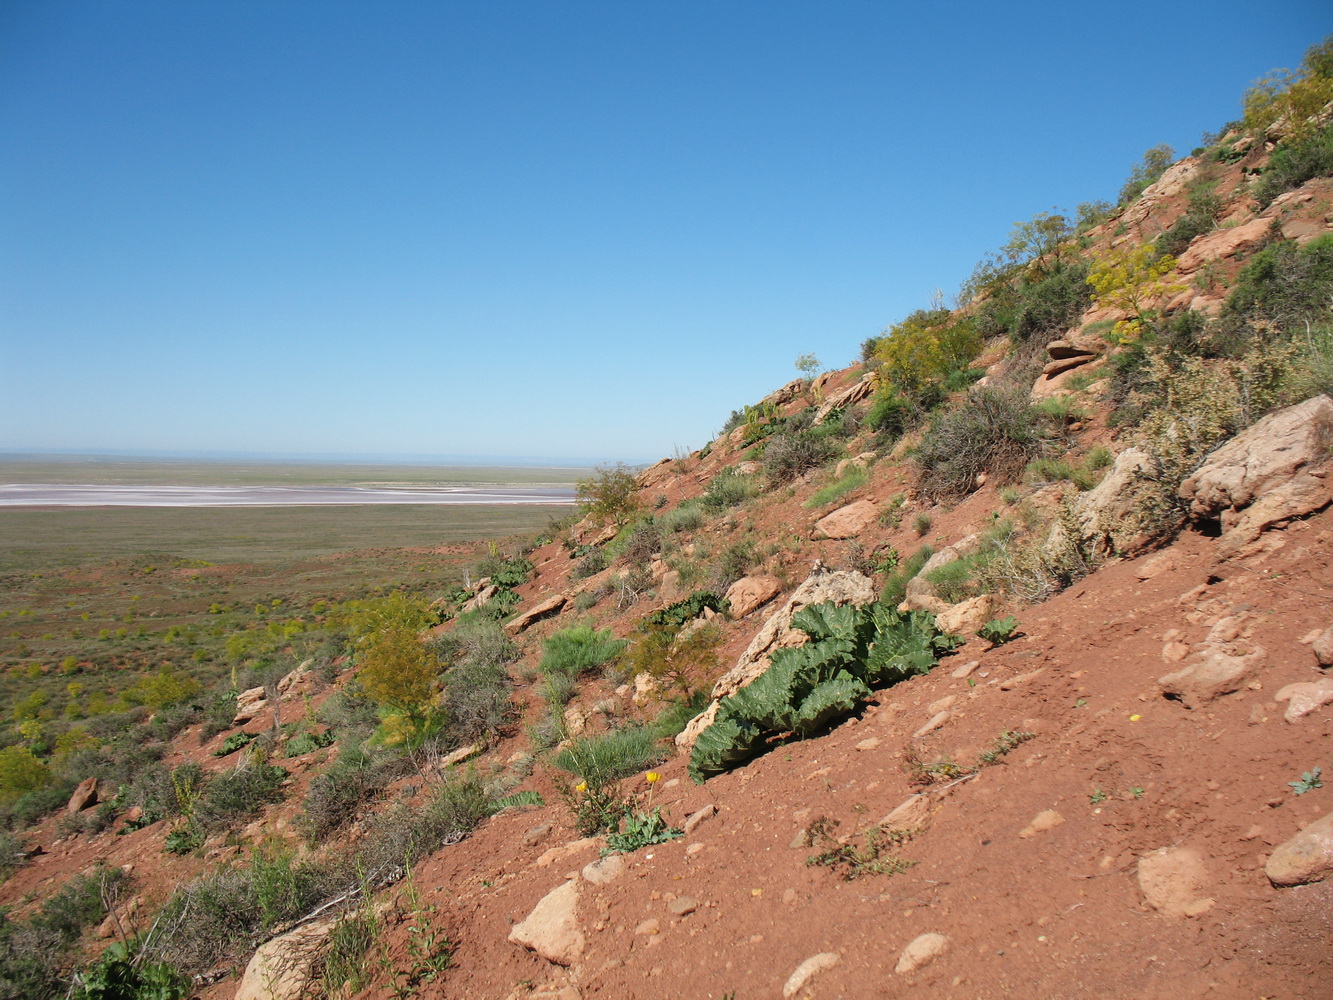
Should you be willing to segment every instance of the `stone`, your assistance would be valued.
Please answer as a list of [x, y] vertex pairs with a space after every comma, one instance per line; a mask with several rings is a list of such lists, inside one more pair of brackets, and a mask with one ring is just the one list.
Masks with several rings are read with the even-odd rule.
[[955, 679], [965, 679], [980, 666], [980, 660], [974, 660], [962, 664], [957, 667], [951, 672], [950, 676]]
[[1177, 568], [1174, 556], [1169, 552], [1160, 552], [1148, 558], [1140, 561], [1134, 568], [1134, 575], [1140, 580], [1149, 580]]
[[809, 957], [799, 964], [783, 986], [782, 994], [784, 998], [790, 998], [796, 996], [813, 977], [836, 966], [840, 960], [840, 954], [833, 952], [826, 952]]
[[934, 800], [928, 793], [921, 793], [909, 797], [892, 810], [880, 820], [878, 825], [886, 830], [905, 829], [920, 829], [927, 825], [933, 810]]
[[698, 906], [697, 900], [689, 896], [681, 896], [668, 903], [667, 909], [673, 916], [682, 917], [691, 913], [695, 912]]
[[1289, 684], [1280, 689], [1274, 696], [1276, 702], [1289, 702], [1283, 717], [1289, 723], [1294, 723], [1325, 705], [1333, 702], [1333, 676], [1312, 682], [1301, 682]]
[[1264, 494], [1233, 518], [1223, 517], [1223, 522], [1227, 527], [1217, 544], [1217, 556], [1226, 559], [1236, 555], [1270, 528], [1281, 523], [1319, 511], [1333, 502], [1333, 484], [1329, 480], [1325, 468], [1304, 473]]
[[608, 884], [623, 874], [626, 868], [623, 854], [612, 854], [591, 862], [583, 868], [581, 874], [585, 881], [598, 885]]
[[1212, 906], [1214, 901], [1203, 896], [1203, 887], [1208, 884], [1209, 877], [1200, 853], [1192, 848], [1163, 848], [1140, 857], [1137, 868], [1137, 876], [1140, 889], [1150, 906], [1169, 917], [1197, 916]]
[[692, 720], [676, 738], [677, 746], [683, 750], [691, 749], [700, 732], [713, 722], [720, 700], [750, 683], [766, 672], [770, 664], [769, 656], [774, 649], [804, 644], [807, 638], [804, 633], [791, 627], [791, 617], [806, 605], [825, 603], [865, 605], [872, 603], [878, 595], [874, 582], [863, 574], [850, 570], [832, 570], [817, 561], [811, 573], [779, 609], [768, 618], [732, 668], [715, 683], [710, 693], [712, 701], [706, 709]]
[[232, 721], [233, 726], [245, 724], [264, 711], [267, 706], [265, 688], [261, 686], [248, 689], [240, 693], [237, 698], [237, 710]]
[[438, 767], [443, 769], [464, 761], [482, 752], [484, 745], [480, 743], [475, 743], [451, 751], [440, 760]]
[[937, 615], [937, 626], [944, 631], [957, 635], [974, 635], [989, 621], [993, 618], [997, 603], [995, 596], [990, 594], [982, 594], [951, 606]]
[[1320, 667], [1328, 667], [1333, 666], [1333, 626], [1330, 626], [1312, 642], [1311, 648]]
[[512, 927], [508, 937], [509, 941], [529, 949], [548, 961], [561, 966], [568, 966], [582, 956], [586, 943], [577, 915], [579, 895], [578, 881], [569, 880], [554, 888], [542, 898], [524, 920]]
[[1202, 518], [1215, 517], [1227, 511], [1236, 511], [1327, 460], [1326, 436], [1333, 431], [1333, 399], [1321, 394], [1302, 403], [1272, 413], [1210, 453], [1197, 471], [1184, 481], [1179, 490], [1180, 497], [1189, 503], [1191, 515]]
[[687, 836], [691, 834], [700, 825], [713, 817], [717, 812], [717, 806], [711, 803], [701, 808], [688, 816], [683, 826], [683, 833]]
[[[1149, 526], [1140, 514], [1144, 504], [1158, 488], [1158, 463], [1149, 453], [1137, 448], [1129, 448], [1117, 455], [1113, 465], [1101, 482], [1091, 490], [1077, 495], [1071, 502], [1071, 517], [1056, 522], [1045, 544], [1047, 554], [1058, 559], [1070, 542], [1077, 542], [1081, 550], [1103, 558], [1133, 555], [1148, 548], [1157, 541], [1172, 534], [1179, 525], [1172, 518], [1162, 517]], [[1069, 540], [1067, 523], [1073, 526], [1080, 538]]]
[[876, 382], [873, 378], [862, 378], [861, 380], [827, 397], [817, 410], [812, 424], [819, 425], [833, 411], [867, 399], [875, 392]]
[[67, 814], [75, 814], [98, 803], [98, 782], [96, 777], [90, 777], [79, 783], [68, 801], [66, 808]]
[[499, 587], [488, 580], [484, 583], [479, 582], [477, 590], [460, 608], [460, 614], [478, 610], [499, 594]]
[[928, 722], [914, 733], [914, 738], [920, 738], [937, 729], [944, 725], [950, 717], [950, 712], [946, 710], [938, 712], [930, 718]]
[[655, 936], [659, 934], [661, 930], [659, 921], [655, 918], [649, 918], [639, 923], [634, 930], [634, 935], [647, 936]]
[[676, 570], [668, 570], [663, 575], [656, 588], [659, 599], [666, 604], [671, 604], [689, 597], [689, 588], [683, 585], [680, 572]]
[[1051, 809], [1040, 811], [1033, 819], [1018, 835], [1021, 839], [1028, 839], [1040, 833], [1046, 832], [1064, 823], [1065, 819], [1058, 811]]
[[641, 707], [647, 704], [660, 693], [660, 685], [656, 679], [646, 672], [641, 672], [634, 677], [634, 690], [632, 700], [634, 705]]
[[1181, 642], [1175, 641], [1164, 643], [1161, 655], [1163, 660], [1167, 662], [1177, 663], [1183, 661], [1191, 653], [1191, 647]]
[[1321, 881], [1333, 874], [1333, 812], [1310, 824], [1273, 850], [1265, 865], [1265, 871], [1272, 884], [1281, 888]]
[[1223, 648], [1209, 646], [1188, 660], [1181, 670], [1159, 677], [1158, 682], [1165, 697], [1181, 700], [1190, 709], [1205, 705], [1223, 696], [1240, 690], [1258, 674], [1267, 651], [1260, 647], [1250, 647], [1246, 652], [1230, 652]]
[[1268, 233], [1272, 219], [1260, 217], [1236, 227], [1219, 229], [1195, 239], [1178, 259], [1178, 269], [1183, 274], [1192, 273], [1200, 268], [1204, 263], [1222, 258], [1230, 257], [1254, 247], [1268, 238]]
[[725, 599], [729, 602], [731, 616], [735, 619], [743, 618], [775, 597], [782, 591], [781, 583], [776, 577], [769, 575], [743, 577], [732, 584], [725, 593]]
[[931, 932], [920, 935], [911, 941], [903, 951], [895, 968], [895, 972], [900, 975], [911, 974], [947, 953], [950, 943], [948, 938], [943, 934]]
[[258, 947], [247, 967], [235, 994], [235, 1000], [298, 1000], [309, 995], [312, 978], [324, 944], [336, 923], [336, 917], [302, 925]]
[[311, 667], [314, 661], [308, 658], [301, 663], [293, 670], [282, 677], [277, 686], [277, 693], [280, 701], [289, 701], [299, 699], [314, 693], [317, 683], [317, 678]]
[[864, 499], [855, 501], [824, 516], [815, 523], [812, 533], [812, 538], [843, 539], [856, 537], [863, 533], [878, 517], [878, 509], [873, 501]]
[[880, 739], [876, 737], [869, 737], [856, 743], [854, 749], [858, 751], [872, 751], [878, 748], [881, 743]]
[[568, 596], [563, 593], [556, 593], [532, 607], [504, 625], [505, 630], [513, 634], [518, 634], [537, 622], [560, 611], [568, 601]]
[[550, 833], [552, 828], [552, 824], [548, 822], [534, 826], [526, 831], [523, 838], [525, 846], [535, 846], [547, 837]]
[[564, 709], [562, 716], [567, 737], [577, 737], [585, 731], [588, 720], [586, 713], [577, 705], [571, 704]]

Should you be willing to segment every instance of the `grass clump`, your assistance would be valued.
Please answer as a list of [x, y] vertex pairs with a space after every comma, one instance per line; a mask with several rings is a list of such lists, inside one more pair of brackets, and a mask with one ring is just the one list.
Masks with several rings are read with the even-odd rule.
[[754, 476], [743, 474], [732, 468], [726, 468], [712, 480], [699, 502], [704, 511], [715, 515], [721, 513], [750, 499], [759, 493], [759, 484]]
[[869, 479], [869, 471], [861, 466], [852, 466], [839, 478], [816, 491], [803, 505], [807, 508], [814, 508], [828, 505], [838, 501], [848, 494], [866, 485]]
[[597, 735], [578, 737], [554, 758], [554, 765], [580, 779], [572, 789], [564, 788], [563, 793], [572, 811], [577, 828], [585, 835], [618, 832], [623, 819], [630, 810], [630, 804], [621, 793], [620, 782], [634, 773], [647, 769], [664, 759], [665, 753], [658, 732], [646, 726], [631, 726]]
[[845, 843], [841, 843], [834, 833], [840, 821], [822, 816], [811, 823], [807, 833], [812, 846], [824, 849], [806, 859], [806, 865], [829, 868], [847, 882], [869, 875], [890, 875], [903, 873], [917, 863], [898, 857], [895, 850], [912, 839], [914, 831], [906, 829], [887, 830], [879, 825], [872, 826]]

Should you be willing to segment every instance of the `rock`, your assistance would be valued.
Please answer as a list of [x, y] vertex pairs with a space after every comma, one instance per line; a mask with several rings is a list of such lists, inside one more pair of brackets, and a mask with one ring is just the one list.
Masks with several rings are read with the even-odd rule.
[[1275, 694], [1274, 700], [1278, 702], [1288, 701], [1288, 706], [1284, 713], [1284, 719], [1289, 723], [1295, 723], [1305, 716], [1329, 703], [1333, 703], [1333, 676], [1312, 682], [1301, 682], [1286, 685]]
[[582, 877], [587, 881], [593, 884], [602, 885], [610, 883], [623, 874], [626, 868], [623, 854], [612, 854], [589, 863], [582, 870]]
[[317, 679], [314, 672], [310, 669], [314, 659], [306, 659], [293, 670], [288, 673], [278, 682], [277, 689], [279, 700], [288, 701], [304, 697], [313, 693], [317, 683]]
[[1275, 886], [1286, 887], [1321, 881], [1333, 873], [1333, 813], [1329, 813], [1307, 826], [1273, 851], [1266, 862], [1265, 870], [1268, 877]]
[[860, 741], [856, 743], [854, 749], [858, 751], [872, 751], [878, 748], [881, 742], [878, 737], [872, 737]]
[[79, 783], [68, 801], [66, 808], [67, 814], [75, 814], [98, 803], [98, 783], [96, 777], [90, 777]]
[[635, 705], [641, 707], [649, 703], [660, 691], [660, 686], [656, 679], [646, 672], [641, 672], [634, 677], [634, 691], [632, 700]]
[[248, 689], [240, 693], [237, 698], [237, 710], [232, 721], [233, 726], [245, 724], [264, 711], [267, 706], [265, 688], [261, 686]]
[[563, 719], [566, 735], [570, 737], [576, 737], [582, 734], [586, 729], [588, 718], [585, 712], [578, 705], [572, 704], [566, 707], [563, 712]]
[[524, 920], [513, 926], [508, 936], [508, 941], [530, 949], [546, 960], [558, 965], [569, 966], [583, 954], [586, 942], [577, 917], [579, 893], [577, 881], [570, 880], [563, 883], [544, 896]]
[[941, 711], [932, 716], [929, 721], [914, 733], [914, 738], [920, 738], [944, 725], [950, 717], [950, 711]]
[[1183, 643], [1176, 641], [1164, 643], [1161, 655], [1164, 661], [1176, 663], [1183, 661], [1190, 654], [1191, 650], [1189, 646]]
[[905, 975], [914, 972], [945, 954], [949, 949], [949, 940], [945, 935], [931, 932], [923, 934], [911, 941], [902, 953], [895, 968], [896, 974]]
[[535, 846], [547, 837], [550, 833], [552, 828], [552, 824], [548, 822], [534, 826], [526, 831], [523, 838], [525, 846]]
[[713, 817], [717, 812], [717, 806], [711, 803], [701, 808], [688, 816], [683, 826], [683, 833], [687, 836], [691, 834], [700, 825]]
[[840, 954], [832, 952], [827, 952], [814, 955], [801, 962], [793, 972], [784, 985], [782, 992], [783, 998], [790, 998], [796, 996], [813, 977], [836, 966], [840, 960]]
[[1189, 708], [1196, 708], [1209, 703], [1224, 695], [1236, 692], [1247, 684], [1257, 675], [1266, 651], [1260, 647], [1251, 647], [1245, 652], [1229, 652], [1225, 649], [1209, 646], [1194, 655], [1181, 670], [1160, 677], [1157, 681], [1166, 697], [1179, 699]]
[[[1058, 560], [1067, 544], [1074, 541], [1082, 551], [1101, 557], [1136, 554], [1172, 532], [1179, 526], [1173, 518], [1164, 516], [1149, 523], [1140, 515], [1144, 505], [1160, 490], [1157, 483], [1158, 463], [1149, 453], [1137, 448], [1130, 448], [1118, 454], [1111, 469], [1096, 487], [1075, 497], [1071, 502], [1071, 517], [1057, 521], [1046, 543], [1047, 554]], [[1072, 525], [1079, 535], [1078, 539], [1068, 539], [1068, 525]]]
[[1266, 239], [1272, 219], [1267, 218], [1256, 218], [1244, 224], [1228, 229], [1219, 229], [1194, 240], [1178, 259], [1178, 269], [1182, 274], [1193, 273], [1206, 262], [1236, 255], [1257, 245]]
[[962, 664], [957, 667], [951, 672], [950, 676], [955, 679], [965, 679], [980, 666], [980, 660], [974, 660]]
[[494, 598], [500, 592], [498, 586], [488, 582], [484, 584], [479, 583], [478, 588], [472, 597], [467, 600], [460, 608], [460, 613], [465, 613], [477, 610]]
[[822, 423], [830, 413], [868, 398], [874, 393], [876, 385], [875, 379], [870, 378], [862, 378], [861, 380], [829, 396], [817, 409], [812, 423], [817, 426]]
[[725, 598], [729, 603], [731, 616], [736, 619], [743, 618], [776, 596], [781, 592], [781, 583], [776, 577], [769, 575], [743, 577], [732, 584], [726, 591]]
[[1176, 562], [1174, 556], [1169, 552], [1160, 552], [1140, 562], [1134, 569], [1134, 575], [1140, 580], [1152, 579], [1176, 568]]
[[879, 821], [878, 825], [886, 830], [905, 829], [920, 829], [927, 825], [934, 807], [934, 798], [926, 792], [912, 796], [906, 799]]
[[989, 621], [993, 618], [997, 602], [992, 594], [982, 594], [951, 606], [937, 615], [937, 626], [944, 631], [957, 635], [974, 635]]
[[563, 608], [569, 598], [563, 593], [558, 593], [549, 597], [504, 625], [505, 630], [513, 634], [518, 634], [537, 622], [556, 613]]
[[771, 404], [775, 406], [782, 406], [799, 398], [806, 392], [808, 382], [803, 378], [798, 378], [786, 384], [763, 398], [758, 405]]
[[1039, 812], [1033, 819], [1018, 835], [1021, 839], [1027, 839], [1055, 828], [1065, 822], [1065, 818], [1056, 810], [1049, 809]]
[[247, 966], [233, 1000], [296, 1000], [308, 996], [315, 967], [325, 942], [337, 922], [336, 917], [303, 925], [260, 946]]
[[1149, 904], [1164, 915], [1172, 917], [1196, 916], [1210, 908], [1215, 901], [1202, 896], [1202, 889], [1208, 882], [1208, 874], [1200, 854], [1192, 848], [1162, 848], [1140, 858], [1137, 873], [1140, 888]]
[[681, 896], [668, 902], [668, 910], [673, 916], [682, 917], [691, 913], [695, 912], [698, 906], [697, 900], [689, 896]]
[[634, 934], [638, 935], [651, 937], [660, 934], [660, 922], [655, 918], [650, 918], [641, 922], [635, 927]]
[[817, 562], [810, 576], [796, 589], [779, 610], [770, 616], [738, 659], [736, 664], [715, 683], [711, 692], [712, 703], [689, 723], [676, 738], [677, 746], [684, 750], [691, 748], [699, 733], [711, 723], [716, 714], [718, 701], [750, 683], [768, 670], [770, 653], [777, 648], [802, 644], [806, 639], [805, 634], [791, 627], [791, 617], [804, 606], [827, 602], [862, 605], [872, 603], [878, 596], [874, 581], [859, 572], [847, 570], [832, 570]]
[[844, 539], [859, 536], [868, 527], [873, 524], [878, 516], [878, 510], [873, 501], [863, 499], [856, 501], [830, 513], [821, 518], [815, 523], [812, 534], [813, 538]]
[[1266, 493], [1236, 516], [1217, 543], [1217, 556], [1225, 559], [1237, 554], [1272, 526], [1319, 511], [1333, 501], [1333, 487], [1328, 478], [1325, 468], [1304, 473]]
[[1312, 650], [1320, 667], [1333, 666], [1333, 626], [1329, 626], [1312, 644]]
[[657, 597], [666, 604], [671, 604], [689, 597], [689, 589], [682, 584], [680, 571], [675, 570], [668, 570], [662, 577], [657, 586]]
[[483, 743], [475, 743], [470, 745], [456, 749], [448, 754], [439, 761], [438, 768], [443, 769], [464, 761], [480, 753], [485, 748]]
[[[1274, 490], [1312, 472], [1327, 459], [1327, 435], [1333, 432], [1333, 398], [1321, 395], [1273, 413], [1210, 453], [1198, 470], [1181, 484], [1178, 495], [1190, 504], [1190, 514], [1197, 518], [1221, 518], [1224, 529], [1230, 530], [1240, 518], [1239, 511]], [[1303, 489], [1316, 488], [1307, 483]]]

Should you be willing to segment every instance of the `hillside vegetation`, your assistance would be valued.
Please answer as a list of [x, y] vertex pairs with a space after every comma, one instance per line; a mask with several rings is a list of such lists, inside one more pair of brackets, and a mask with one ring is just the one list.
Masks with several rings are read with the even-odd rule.
[[[0, 924], [0, 997], [583, 996], [1316, 996], [1333, 975], [1327, 948], [1333, 834], [1333, 678], [1333, 512], [1333, 38], [1311, 49], [1298, 72], [1265, 80], [1243, 99], [1243, 113], [1182, 160], [1156, 146], [1133, 169], [1117, 199], [1034, 216], [977, 265], [951, 309], [934, 302], [864, 343], [859, 364], [828, 373], [801, 357], [801, 377], [736, 412], [707, 447], [639, 470], [606, 466], [580, 484], [578, 514], [498, 544], [457, 577], [428, 571], [295, 606], [284, 595], [216, 593], [208, 627], [193, 619], [148, 642], [134, 593], [85, 639], [137, 678], [124, 686], [84, 678], [87, 656], [43, 663], [31, 638], [6, 661], [13, 713], [0, 752], [7, 909]], [[155, 560], [122, 565], [115, 586], [193, 588], [208, 588], [209, 566]], [[69, 570], [44, 578], [72, 606], [99, 581]]]

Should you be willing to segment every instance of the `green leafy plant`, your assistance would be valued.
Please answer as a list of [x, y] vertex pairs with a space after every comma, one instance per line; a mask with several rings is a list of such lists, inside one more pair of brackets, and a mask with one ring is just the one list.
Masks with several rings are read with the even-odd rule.
[[193, 986], [192, 980], [169, 963], [148, 961], [143, 956], [138, 938], [130, 941], [113, 943], [89, 967], [77, 974], [68, 996], [69, 1000], [181, 1000], [189, 994]]
[[1298, 780], [1287, 782], [1297, 796], [1305, 794], [1310, 791], [1323, 787], [1323, 783], [1321, 779], [1321, 768], [1316, 767], [1309, 771], [1304, 772]]
[[603, 853], [630, 853], [644, 847], [667, 842], [683, 835], [683, 831], [673, 827], [661, 816], [661, 807], [657, 806], [648, 811], [630, 811], [625, 814], [623, 830], [607, 835], [607, 847]]
[[700, 734], [691, 754], [689, 773], [698, 784], [767, 751], [778, 740], [808, 736], [850, 712], [870, 695], [872, 685], [883, 687], [928, 671], [947, 642], [930, 615], [923, 612], [904, 614], [879, 604], [862, 607], [821, 604], [803, 608], [793, 616], [792, 625], [811, 637], [804, 646], [777, 650], [766, 673], [720, 702], [715, 721]]
[[602, 523], [610, 522], [620, 525], [629, 521], [639, 508], [637, 496], [638, 487], [636, 477], [630, 468], [623, 463], [611, 465], [598, 466], [593, 477], [579, 481], [576, 485], [576, 500], [580, 514]]
[[246, 746], [256, 738], [255, 734], [244, 731], [238, 731], [228, 736], [212, 755], [217, 758], [227, 756]]
[[1013, 616], [1007, 616], [1001, 619], [994, 619], [988, 622], [978, 630], [977, 635], [994, 646], [1002, 645], [1015, 638], [1019, 624], [1018, 620]]

